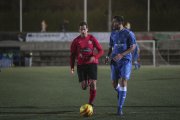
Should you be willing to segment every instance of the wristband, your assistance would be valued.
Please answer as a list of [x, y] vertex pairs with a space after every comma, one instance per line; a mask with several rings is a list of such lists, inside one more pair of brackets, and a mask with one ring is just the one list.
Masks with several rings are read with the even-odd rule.
[[109, 56], [106, 56], [106, 59], [109, 59]]

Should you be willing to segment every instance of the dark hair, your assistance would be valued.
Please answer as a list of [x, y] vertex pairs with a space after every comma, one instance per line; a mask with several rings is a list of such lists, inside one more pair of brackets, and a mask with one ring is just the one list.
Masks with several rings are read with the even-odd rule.
[[124, 23], [124, 17], [122, 16], [114, 16], [113, 19], [114, 19], [118, 22], [120, 23]]
[[88, 24], [87, 23], [83, 21], [84, 22], [80, 22], [79, 26], [84, 26], [85, 24], [88, 29]]

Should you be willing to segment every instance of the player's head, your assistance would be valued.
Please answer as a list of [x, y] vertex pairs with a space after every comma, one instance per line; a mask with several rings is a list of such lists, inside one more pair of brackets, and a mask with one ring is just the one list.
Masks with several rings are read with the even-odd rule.
[[120, 28], [120, 25], [123, 25], [124, 21], [124, 17], [122, 16], [114, 16], [112, 20], [112, 29], [116, 29], [115, 30]]
[[83, 35], [83, 37], [87, 35], [88, 31], [88, 24], [85, 22], [80, 22], [79, 26], [79, 30], [82, 37]]
[[131, 25], [130, 22], [126, 22], [125, 25], [125, 26], [127, 29], [131, 29]]

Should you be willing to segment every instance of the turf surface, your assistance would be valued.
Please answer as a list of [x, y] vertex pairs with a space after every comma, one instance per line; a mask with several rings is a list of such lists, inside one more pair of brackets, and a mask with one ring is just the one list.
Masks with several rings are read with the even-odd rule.
[[71, 75], [69, 71], [69, 67], [43, 67], [21, 68], [11, 68], [3, 69], [0, 73], [0, 120], [77, 120], [81, 119], [94, 120], [114, 120], [118, 119], [127, 120], [179, 120], [180, 118], [180, 67], [171, 66], [153, 67], [142, 67], [140, 70], [136, 71], [133, 70], [132, 74], [131, 79], [128, 83], [128, 91], [127, 98], [125, 103], [124, 112], [124, 116], [120, 117], [116, 115], [117, 96], [115, 92], [112, 87], [110, 77], [110, 71], [109, 66], [99, 66], [98, 72], [97, 95], [95, 103], [95, 112], [93, 116], [89, 118], [83, 118], [79, 116], [79, 107], [83, 104], [88, 103], [88, 96], [89, 90], [82, 91], [78, 82], [77, 74]]

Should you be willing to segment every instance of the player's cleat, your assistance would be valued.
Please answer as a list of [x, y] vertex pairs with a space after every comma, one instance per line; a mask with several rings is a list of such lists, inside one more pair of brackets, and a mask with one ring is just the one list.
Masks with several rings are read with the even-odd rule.
[[93, 109], [93, 113], [95, 113], [94, 104], [90, 103], [92, 104], [89, 103], [89, 105], [91, 105]]
[[123, 112], [121, 111], [116, 113], [118, 114], [116, 115], [123, 116]]
[[91, 105], [94, 109], [94, 104], [90, 103], [88, 104]]
[[122, 111], [118, 106], [117, 115], [122, 116], [123, 116], [123, 112]]

